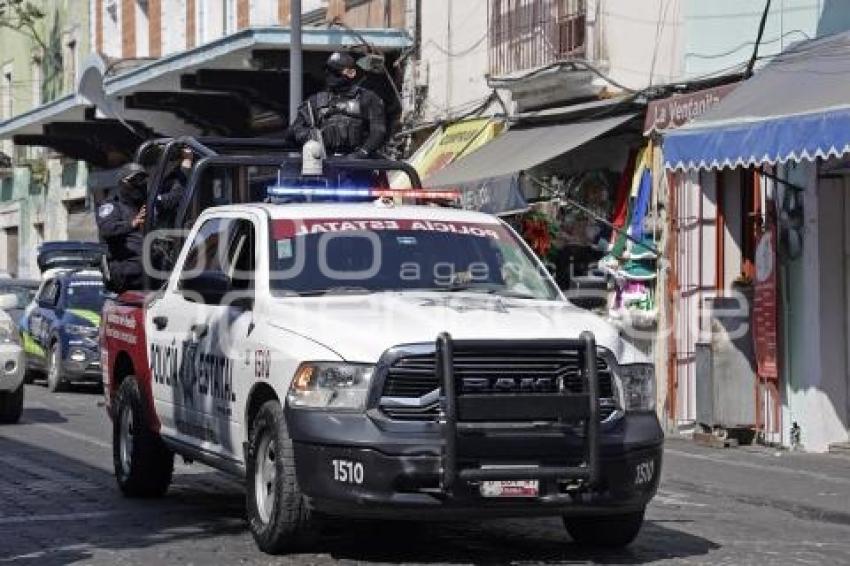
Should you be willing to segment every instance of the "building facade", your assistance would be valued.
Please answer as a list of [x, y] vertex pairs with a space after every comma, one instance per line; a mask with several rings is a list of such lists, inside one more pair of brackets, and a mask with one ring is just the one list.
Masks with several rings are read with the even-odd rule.
[[[86, 169], [84, 165], [38, 148], [13, 145], [10, 140], [4, 140], [0, 148], [11, 159], [0, 172], [0, 272], [23, 277], [35, 277], [38, 272], [33, 251], [43, 240], [93, 237], [93, 219], [87, 210], [86, 193]], [[88, 11], [79, 9], [82, 3], [72, 0], [35, 2], [44, 11], [44, 18], [36, 23], [37, 37], [30, 37], [16, 30], [0, 28], [0, 50], [2, 115], [0, 120], [8, 120], [73, 91], [80, 62], [90, 48]]]
[[[14, 145], [10, 138], [19, 133], [38, 136], [43, 133], [38, 117], [42, 110], [49, 111], [59, 103], [70, 108], [84, 103], [75, 99], [77, 80], [89, 54], [96, 53], [102, 56], [112, 77], [164, 57], [177, 55], [235, 35], [246, 28], [281, 27], [290, 24], [290, 0], [74, 0], [46, 1], [36, 2], [46, 14], [38, 23], [37, 40], [10, 28], [0, 28], [0, 130], [5, 122], [19, 124], [0, 143], [0, 253], [0, 272], [22, 277], [39, 277], [34, 252], [42, 241], [74, 239], [92, 240], [97, 238], [88, 188], [90, 178], [99, 177], [98, 167], [84, 161], [70, 159], [55, 151], [31, 145]], [[302, 0], [303, 25], [327, 28], [334, 20], [355, 28], [405, 28], [411, 3], [406, 0]], [[149, 112], [151, 130], [176, 121], [171, 113]], [[60, 122], [79, 119], [60, 115]], [[182, 133], [195, 133], [199, 130], [188, 128]], [[32, 126], [25, 126], [32, 115]]]

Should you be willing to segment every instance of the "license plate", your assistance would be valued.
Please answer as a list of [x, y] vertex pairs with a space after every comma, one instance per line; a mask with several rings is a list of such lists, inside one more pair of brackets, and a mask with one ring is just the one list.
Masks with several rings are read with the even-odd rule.
[[537, 497], [539, 494], [539, 482], [535, 480], [505, 481], [483, 481], [480, 486], [480, 492], [483, 497], [501, 498], [522, 497]]

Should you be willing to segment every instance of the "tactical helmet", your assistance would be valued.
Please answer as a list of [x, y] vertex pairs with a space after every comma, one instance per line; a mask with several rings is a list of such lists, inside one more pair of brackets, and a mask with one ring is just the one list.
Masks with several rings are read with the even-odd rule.
[[344, 69], [355, 68], [356, 64], [354, 58], [349, 53], [343, 52], [334, 52], [329, 57], [325, 65], [327, 69], [338, 73], [344, 70]]
[[144, 167], [143, 167], [137, 163], [130, 163], [125, 166], [120, 179], [120, 184], [134, 187], [141, 186], [147, 181], [148, 174]]

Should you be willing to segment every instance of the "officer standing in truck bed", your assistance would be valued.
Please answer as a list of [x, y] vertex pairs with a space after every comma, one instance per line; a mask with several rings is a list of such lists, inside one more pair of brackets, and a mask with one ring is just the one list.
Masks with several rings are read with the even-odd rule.
[[321, 133], [326, 150], [329, 155], [340, 155], [352, 158], [372, 158], [385, 142], [387, 133], [384, 103], [377, 94], [357, 84], [358, 73], [354, 58], [347, 53], [335, 52], [329, 58], [325, 67], [327, 88], [312, 96], [300, 107], [298, 115], [292, 127], [292, 135], [299, 146], [314, 137], [314, 130], [318, 129]]

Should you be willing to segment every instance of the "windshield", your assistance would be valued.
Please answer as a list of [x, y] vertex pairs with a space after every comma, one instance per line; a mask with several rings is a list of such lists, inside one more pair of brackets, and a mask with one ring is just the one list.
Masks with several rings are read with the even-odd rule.
[[318, 295], [327, 293], [420, 290], [446, 292], [469, 291], [521, 298], [552, 300], [558, 298], [558, 291], [510, 230], [499, 224], [485, 224], [388, 219], [307, 219], [303, 220], [277, 220], [272, 223], [271, 246], [271, 289], [278, 294]]
[[67, 292], [68, 304], [68, 308], [77, 308], [100, 311], [105, 300], [103, 283], [99, 280], [95, 280], [87, 281], [79, 280], [70, 282]]

